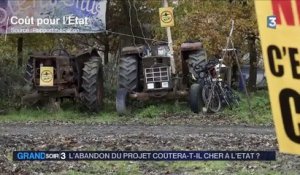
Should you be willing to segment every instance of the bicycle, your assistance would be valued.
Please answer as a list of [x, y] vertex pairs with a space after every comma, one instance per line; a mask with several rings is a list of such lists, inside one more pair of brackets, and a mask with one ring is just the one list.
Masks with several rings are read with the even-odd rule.
[[220, 63], [219, 60], [215, 59], [213, 60], [209, 60], [205, 65], [201, 65], [199, 64], [195, 66], [194, 67], [195, 72], [197, 73], [199, 78], [198, 77], [197, 83], [202, 86], [201, 87], [201, 92], [203, 104], [205, 104], [204, 112], [212, 112], [214, 113], [219, 112], [224, 104], [230, 108], [231, 109], [235, 106], [239, 106], [239, 99], [238, 97], [233, 91], [219, 76], [219, 75], [216, 70], [216, 65]]

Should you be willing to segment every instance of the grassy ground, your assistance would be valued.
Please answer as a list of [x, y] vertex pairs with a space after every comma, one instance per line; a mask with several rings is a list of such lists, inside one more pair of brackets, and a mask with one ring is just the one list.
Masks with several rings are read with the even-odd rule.
[[274, 175], [285, 174], [296, 175], [298, 171], [294, 170], [289, 170], [286, 172], [279, 172], [272, 170], [272, 165], [276, 163], [268, 162], [232, 162], [226, 161], [204, 162], [141, 162], [101, 162], [91, 162], [87, 164], [84, 168], [77, 171], [72, 170], [59, 173], [61, 175], [80, 175], [105, 174], [125, 175], [129, 174], [133, 175], [146, 174], [150, 169], [152, 173], [157, 174], [188, 174], [192, 175], [205, 174], [209, 175], [214, 174], [229, 174], [246, 175], [255, 174]]
[[61, 109], [54, 112], [44, 108], [42, 109], [21, 109], [17, 111], [13, 110], [9, 111], [8, 114], [0, 116], [0, 122], [26, 122], [30, 121], [34, 122], [45, 121], [60, 121], [82, 123], [106, 123], [106, 124], [127, 122], [132, 123], [136, 122], [149, 123], [155, 124], [159, 118], [174, 115], [190, 115], [192, 114], [186, 104], [180, 104], [176, 105], [168, 103], [156, 104], [148, 104], [143, 107], [135, 107], [130, 115], [124, 116], [119, 116], [115, 110], [115, 104], [112, 102], [106, 102], [105, 106], [103, 111], [98, 114], [94, 114], [88, 113], [74, 107], [70, 104], [66, 104], [62, 105]]
[[223, 114], [227, 116], [230, 116], [231, 119], [235, 121], [239, 121], [251, 124], [268, 124], [272, 123], [272, 116], [270, 103], [268, 93], [267, 91], [257, 91], [256, 93], [251, 95], [249, 100], [251, 108], [249, 108], [249, 106], [248, 99], [246, 95], [242, 95], [240, 94], [241, 99], [240, 106], [231, 110], [228, 109], [224, 110]]
[[[58, 121], [81, 122], [110, 123], [122, 122], [122, 121], [139, 123], [138, 122], [155, 124], [161, 118], [165, 118], [171, 116], [185, 116], [183, 117], [192, 116], [194, 117], [198, 115], [192, 113], [186, 103], [180, 103], [176, 104], [173, 102], [154, 102], [147, 104], [143, 104], [135, 105], [130, 115], [120, 117], [116, 112], [114, 102], [107, 101], [102, 112], [98, 114], [91, 114], [83, 112], [71, 103], [67, 103], [63, 104], [60, 110], [52, 111], [46, 108], [40, 109], [27, 109], [13, 110], [9, 111], [7, 115], [0, 116], [0, 122], [26, 122], [30, 121], [34, 122], [41, 121]], [[266, 91], [260, 91], [253, 95], [252, 95], [250, 100], [252, 109], [254, 116], [250, 115], [249, 107], [245, 95], [241, 95], [241, 101], [240, 106], [232, 110], [226, 109], [219, 114], [225, 119], [229, 119], [236, 123], [261, 124], [269, 124], [272, 122], [272, 118], [268, 95]]]

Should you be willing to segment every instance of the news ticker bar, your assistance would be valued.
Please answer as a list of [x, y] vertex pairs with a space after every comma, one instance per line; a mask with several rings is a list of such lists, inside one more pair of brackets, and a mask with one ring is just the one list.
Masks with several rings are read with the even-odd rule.
[[209, 161], [207, 160], [216, 161], [223, 161], [227, 160], [236, 161], [269, 161], [276, 160], [276, 155], [275, 151], [13, 151], [13, 160], [16, 161], [72, 161], [89, 160], [112, 161]]

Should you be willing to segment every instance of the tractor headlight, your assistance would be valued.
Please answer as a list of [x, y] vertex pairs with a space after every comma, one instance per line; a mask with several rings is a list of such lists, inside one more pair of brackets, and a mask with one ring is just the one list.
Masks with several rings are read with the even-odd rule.
[[168, 88], [169, 87], [169, 83], [167, 82], [162, 82], [162, 88]]
[[148, 83], [147, 85], [147, 89], [154, 89], [154, 83]]

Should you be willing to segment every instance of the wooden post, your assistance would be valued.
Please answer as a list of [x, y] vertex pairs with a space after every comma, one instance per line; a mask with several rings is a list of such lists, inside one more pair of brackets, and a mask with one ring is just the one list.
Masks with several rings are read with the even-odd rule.
[[17, 54], [18, 58], [17, 63], [18, 68], [22, 67], [23, 61], [23, 38], [22, 36], [18, 38], [17, 47]]
[[[170, 55], [171, 59], [171, 68], [172, 74], [176, 74], [176, 70], [174, 56], [173, 43], [172, 38], [171, 29], [170, 27], [166, 27], [166, 30], [168, 39], [168, 43], [170, 51], [171, 57]], [[166, 7], [168, 7], [168, 1], [166, 0], [163, 1], [163, 6]]]
[[257, 73], [257, 54], [255, 44], [256, 38], [255, 34], [253, 34], [251, 33], [248, 37], [249, 50], [250, 56], [250, 65], [249, 74], [248, 87], [247, 87], [250, 92], [256, 91], [256, 87]]
[[[104, 65], [106, 65], [108, 63], [109, 59], [110, 44], [109, 41], [109, 34], [107, 31], [105, 34], [104, 52]], [[106, 11], [106, 21], [109, 21], [110, 7], [110, 0], [107, 0]], [[108, 23], [106, 24], [107, 28], [109, 28], [108, 24], [110, 23]]]
[[228, 86], [231, 87], [232, 75], [232, 63], [228, 66], [227, 73], [227, 77], [226, 78]]

